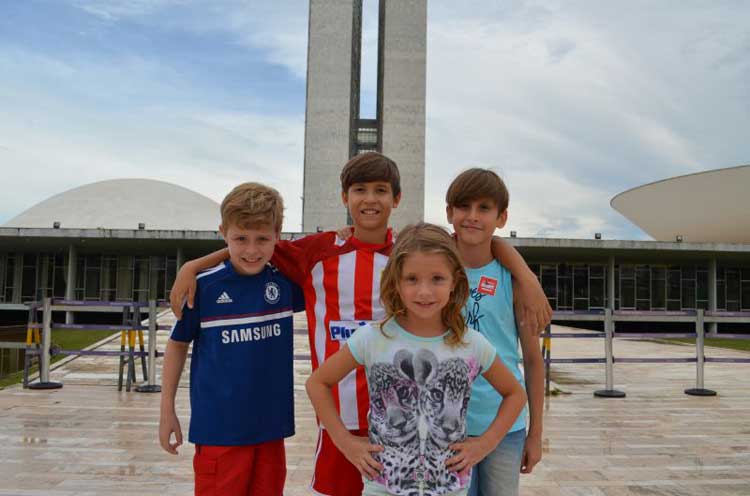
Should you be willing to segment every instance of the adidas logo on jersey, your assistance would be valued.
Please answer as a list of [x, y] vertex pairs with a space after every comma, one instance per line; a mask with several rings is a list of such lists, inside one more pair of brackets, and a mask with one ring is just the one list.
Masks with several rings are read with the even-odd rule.
[[232, 303], [233, 301], [231, 297], [225, 292], [222, 292], [222, 293], [218, 298], [216, 301], [217, 304]]

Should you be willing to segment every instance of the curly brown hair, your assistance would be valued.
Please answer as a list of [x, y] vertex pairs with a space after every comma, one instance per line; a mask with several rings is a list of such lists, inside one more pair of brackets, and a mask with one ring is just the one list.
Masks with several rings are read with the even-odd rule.
[[442, 322], [450, 331], [444, 338], [446, 343], [452, 346], [461, 344], [467, 329], [462, 311], [469, 294], [469, 286], [467, 277], [453, 239], [447, 231], [440, 226], [422, 222], [417, 224], [408, 226], [399, 233], [381, 278], [380, 289], [380, 298], [386, 313], [384, 323], [393, 318], [406, 313], [406, 308], [398, 292], [398, 286], [402, 275], [403, 265], [407, 257], [416, 253], [443, 254], [450, 265], [454, 281], [454, 288], [446, 305], [441, 312]]

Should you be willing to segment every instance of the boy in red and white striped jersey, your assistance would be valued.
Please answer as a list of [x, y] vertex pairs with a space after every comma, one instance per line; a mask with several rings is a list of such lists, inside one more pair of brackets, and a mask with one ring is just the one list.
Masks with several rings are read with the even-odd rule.
[[[380, 275], [388, 259], [393, 243], [392, 232], [388, 225], [391, 210], [397, 207], [401, 197], [400, 176], [396, 163], [380, 153], [370, 152], [353, 157], [344, 167], [341, 174], [342, 200], [353, 221], [353, 235], [344, 241], [334, 231], [313, 234], [294, 241], [278, 241], [271, 261], [291, 280], [302, 287], [304, 292], [313, 370], [334, 353], [360, 325], [383, 319], [385, 315], [379, 297]], [[360, 473], [335, 446], [325, 431], [321, 428], [316, 453], [312, 489], [317, 494], [332, 496], [351, 496], [361, 494], [363, 485]], [[499, 240], [496, 246], [500, 261], [519, 281], [519, 314], [524, 315], [530, 329], [536, 331], [547, 324], [551, 313], [545, 296], [536, 278], [516, 250]], [[367, 412], [369, 401], [364, 369], [359, 367], [332, 389], [339, 415], [347, 427], [367, 443]], [[180, 270], [171, 292], [172, 309], [178, 317], [186, 296], [191, 307], [196, 274], [203, 269], [217, 265], [228, 256], [225, 249], [187, 263]]]

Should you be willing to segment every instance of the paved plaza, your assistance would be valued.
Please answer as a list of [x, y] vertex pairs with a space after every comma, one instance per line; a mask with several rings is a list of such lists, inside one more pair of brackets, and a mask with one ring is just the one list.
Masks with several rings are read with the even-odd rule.
[[[522, 476], [522, 496], [750, 495], [750, 370], [747, 364], [708, 363], [706, 367], [706, 385], [720, 394], [706, 398], [685, 396], [683, 389], [695, 386], [695, 365], [683, 364], [623, 364], [615, 366], [615, 387], [628, 393], [626, 399], [598, 399], [591, 392], [604, 386], [603, 365], [554, 365], [553, 377], [565, 393], [550, 397], [545, 404], [544, 459], [531, 476]], [[61, 390], [33, 391], [14, 387], [0, 392], [0, 495], [69, 496], [80, 495], [192, 495], [192, 445], [183, 446], [177, 458], [162, 451], [157, 442], [159, 394], [117, 392], [117, 362], [115, 358], [87, 357], [68, 361], [51, 372], [51, 379], [65, 383]], [[295, 381], [297, 435], [287, 441], [287, 496], [307, 494], [317, 430], [313, 412], [304, 391], [303, 382], [311, 370], [303, 314], [296, 314]], [[695, 352], [693, 347], [632, 340], [616, 340], [615, 357], [686, 357]], [[553, 358], [604, 356], [602, 339], [557, 339], [553, 345]], [[186, 436], [189, 414], [187, 373], [176, 400]], [[748, 357], [748, 353], [707, 347], [707, 356]], [[118, 349], [117, 337], [101, 349]], [[159, 337], [159, 349], [165, 348], [166, 332]]]

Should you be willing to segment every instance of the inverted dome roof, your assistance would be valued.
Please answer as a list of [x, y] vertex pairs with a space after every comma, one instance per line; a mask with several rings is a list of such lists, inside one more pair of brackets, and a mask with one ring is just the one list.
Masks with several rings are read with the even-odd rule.
[[55, 221], [59, 221], [62, 228], [76, 228], [137, 229], [140, 222], [148, 229], [169, 230], [217, 230], [220, 220], [219, 204], [211, 199], [186, 188], [167, 182], [148, 179], [114, 179], [84, 185], [53, 196], [33, 206], [7, 222], [3, 227], [52, 228]]
[[612, 207], [658, 241], [675, 241], [678, 235], [686, 242], [712, 242], [750, 244], [750, 164], [664, 179], [628, 190], [613, 197], [610, 203]]

